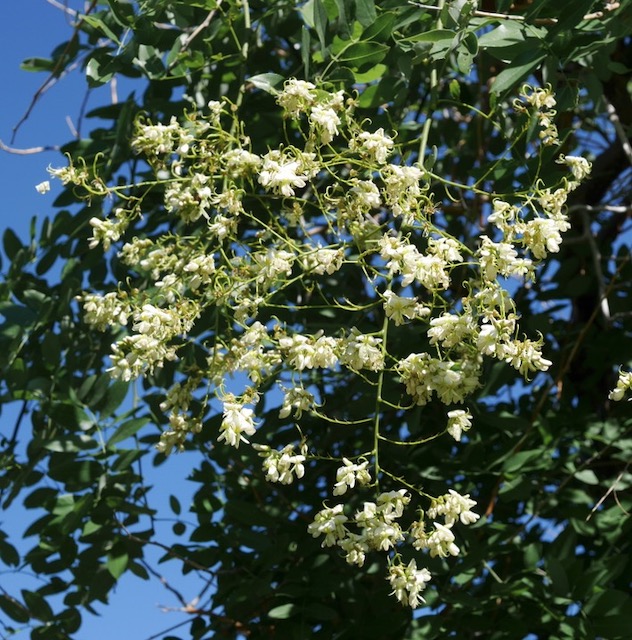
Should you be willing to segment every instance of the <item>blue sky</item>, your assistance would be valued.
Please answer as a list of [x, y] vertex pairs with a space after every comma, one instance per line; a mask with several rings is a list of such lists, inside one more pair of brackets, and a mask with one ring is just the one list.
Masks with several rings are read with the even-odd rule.
[[[69, 141], [87, 87], [81, 69], [60, 81], [43, 94], [28, 118], [21, 126], [12, 142], [13, 129], [28, 109], [32, 98], [46, 78], [45, 74], [20, 71], [20, 63], [27, 57], [49, 57], [52, 50], [70, 37], [71, 30], [63, 13], [46, 0], [3, 0], [0, 5], [0, 82], [4, 91], [0, 110], [0, 141], [18, 150], [59, 146]], [[83, 627], [76, 637], [94, 640], [109, 640], [116, 636], [138, 640], [164, 637], [160, 632], [186, 619], [187, 614], [162, 612], [161, 607], [180, 607], [175, 597], [153, 579], [150, 584], [127, 574], [122, 579], [108, 606], [96, 607], [102, 615], [98, 618], [85, 613]], [[0, 150], [0, 235], [8, 227], [13, 228], [23, 240], [27, 240], [31, 217], [54, 216], [53, 201], [59, 186], [52, 182], [53, 191], [46, 195], [38, 194], [34, 186], [48, 178], [47, 165], [59, 166], [66, 163], [60, 152], [50, 151], [39, 153], [10, 153]], [[183, 514], [193, 487], [184, 480], [193, 461], [186, 454], [171, 457], [158, 473], [149, 471], [154, 489], [149, 500], [153, 507], [166, 507], [170, 493], [176, 494], [183, 505]], [[35, 518], [33, 512], [26, 513], [13, 505], [9, 512], [0, 511], [0, 527], [17, 537], [10, 541], [25, 550], [35, 543], [33, 537], [20, 546], [22, 532]], [[11, 592], [42, 584], [36, 576], [17, 575], [0, 565], [0, 586]], [[199, 583], [184, 580], [166, 564], [159, 567], [188, 600], [194, 598]], [[111, 100], [109, 88], [103, 88], [89, 95], [88, 110]], [[0, 433], [11, 433], [16, 413], [4, 411], [0, 417]], [[172, 542], [171, 523], [165, 521], [160, 540], [164, 543]], [[80, 8], [84, 4], [79, 0], [65, 0], [70, 7]]]

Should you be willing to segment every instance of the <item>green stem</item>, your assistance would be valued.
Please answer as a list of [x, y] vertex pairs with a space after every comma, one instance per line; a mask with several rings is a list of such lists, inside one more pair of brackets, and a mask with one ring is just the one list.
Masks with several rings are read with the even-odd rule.
[[[437, 96], [438, 78], [436, 64], [433, 65], [430, 75], [430, 101], [428, 106], [428, 110], [422, 131], [419, 152], [419, 164], [423, 167], [428, 140], [432, 120], [431, 115], [435, 105]], [[436, 9], [439, 14], [437, 21], [437, 29], [441, 29], [443, 25], [440, 15], [446, 0], [439, 0]]]
[[[379, 486], [379, 472], [380, 474], [379, 457], [380, 427], [380, 415], [382, 400], [382, 393], [384, 377], [386, 368], [382, 368], [379, 374], [378, 378], [376, 394], [376, 400], [374, 416], [374, 440], [373, 445], [374, 467], [375, 481], [377, 486]], [[382, 355], [385, 361], [388, 354], [386, 346], [387, 342], [388, 326], [389, 320], [385, 313], [382, 329]]]

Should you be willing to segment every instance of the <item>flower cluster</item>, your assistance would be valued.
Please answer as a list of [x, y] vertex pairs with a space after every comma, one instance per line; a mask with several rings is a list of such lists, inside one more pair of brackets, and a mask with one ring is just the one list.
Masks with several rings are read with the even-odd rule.
[[[521, 95], [522, 100], [535, 109], [535, 113], [540, 127], [539, 137], [544, 145], [554, 145], [559, 144], [558, 133], [554, 120], [556, 116], [556, 100], [549, 84], [542, 88], [525, 85], [522, 90]], [[525, 110], [523, 103], [518, 101], [515, 106], [519, 110]]]
[[626, 393], [632, 390], [632, 372], [624, 371], [620, 371], [616, 386], [609, 394], [608, 398], [614, 401], [621, 401], [624, 397]]
[[[188, 434], [211, 428], [210, 416], [220, 411], [222, 419], [212, 438], [226, 447], [252, 446], [261, 459], [266, 480], [286, 485], [337, 462], [336, 474], [316, 484], [324, 501], [332, 495], [355, 505], [326, 506], [316, 513], [308, 531], [326, 547], [339, 547], [348, 562], [361, 567], [370, 552], [388, 555], [389, 579], [395, 597], [407, 606], [417, 607], [431, 574], [413, 559], [404, 565], [399, 549], [445, 558], [460, 554], [453, 525], [475, 523], [474, 501], [452, 490], [436, 498], [417, 489], [418, 481], [381, 467], [380, 448], [386, 439], [392, 446], [411, 436], [405, 429], [407, 410], [433, 402], [443, 404], [448, 423], [435, 434], [459, 441], [473, 426], [473, 415], [463, 406], [481, 385], [486, 359], [507, 363], [526, 377], [546, 370], [551, 363], [542, 355], [543, 340], [522, 336], [517, 310], [505, 285], [506, 278], [535, 279], [538, 263], [558, 250], [569, 223], [564, 208], [568, 196], [591, 171], [584, 158], [559, 156], [569, 175], [551, 185], [536, 176], [526, 190], [500, 197], [488, 193], [487, 225], [478, 238], [455, 238], [434, 217], [441, 209], [442, 178], [431, 173], [409, 145], [398, 145], [395, 133], [355, 115], [357, 101], [342, 92], [291, 78], [275, 95], [288, 136], [276, 146], [254, 145], [237, 107], [226, 100], [209, 102], [206, 111], [162, 124], [139, 119], [132, 145], [156, 176], [137, 185], [107, 187], [83, 167], [51, 170], [51, 174], [113, 204], [110, 214], [91, 219], [90, 250], [115, 248], [132, 275], [111, 293], [82, 295], [85, 321], [99, 331], [113, 329], [110, 374], [125, 382], [167, 366], [177, 372], [161, 406], [166, 427], [157, 448], [166, 454], [183, 447]], [[526, 88], [515, 109], [537, 120], [543, 145], [555, 143], [554, 98], [549, 89]], [[270, 446], [260, 402], [269, 389], [280, 389], [277, 414], [285, 432], [295, 427], [301, 442]], [[361, 390], [357, 406], [328, 406], [328, 393], [339, 385]], [[327, 451], [310, 427], [319, 422], [330, 425], [338, 441]], [[164, 216], [146, 227], [157, 232], [131, 238], [130, 224], [141, 217]], [[623, 373], [611, 397], [619, 400], [632, 383]], [[343, 435], [345, 425], [362, 425], [362, 433], [350, 444]], [[233, 389], [240, 379], [250, 385], [240, 394]], [[415, 520], [407, 514], [417, 508], [423, 516]]]

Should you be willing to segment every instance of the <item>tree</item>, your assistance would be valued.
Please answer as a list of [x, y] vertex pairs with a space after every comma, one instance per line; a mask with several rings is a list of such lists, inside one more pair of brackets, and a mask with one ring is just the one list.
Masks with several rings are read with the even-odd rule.
[[[0, 560], [46, 577], [39, 590], [0, 593], [6, 635], [16, 624], [32, 626], [32, 638], [78, 637], [82, 611], [103, 600], [127, 571], [154, 580], [157, 573], [144, 554], [148, 545], [163, 547], [165, 560], [207, 579], [198, 604], [183, 602], [184, 637], [396, 638], [475, 637], [625, 637], [630, 627], [630, 414], [622, 399], [632, 380], [617, 368], [629, 364], [631, 266], [625, 236], [629, 214], [631, 2], [481, 2], [457, 0], [430, 6], [393, 0], [377, 4], [369, 0], [126, 2], [93, 2], [48, 65], [54, 75], [79, 60], [93, 86], [120, 76], [138, 78], [142, 94], [86, 115], [112, 122], [65, 146], [69, 164], [51, 172], [66, 185], [55, 214], [25, 246], [10, 229], [4, 237], [2, 401], [23, 403], [17, 426], [2, 439], [4, 510], [19, 501], [45, 513], [31, 525], [39, 540], [23, 558], [6, 535], [0, 538]], [[198, 487], [187, 514], [173, 495], [176, 542], [158, 539], [141, 461], [169, 469], [172, 449], [197, 452], [190, 478]], [[62, 265], [59, 278], [46, 279], [55, 265]]]

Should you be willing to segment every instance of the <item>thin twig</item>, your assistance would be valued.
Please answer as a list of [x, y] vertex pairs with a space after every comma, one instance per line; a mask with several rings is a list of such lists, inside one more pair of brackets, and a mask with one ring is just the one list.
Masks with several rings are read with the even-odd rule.
[[630, 143], [630, 140], [623, 127], [615, 107], [610, 103], [604, 95], [603, 99], [605, 103], [609, 121], [610, 121], [614, 128], [618, 139], [622, 146], [625, 154], [630, 164], [632, 165], [632, 147]]
[[625, 509], [620, 505], [618, 500], [616, 494], [615, 487], [629, 467], [629, 462], [615, 480], [613, 484], [609, 487], [607, 491], [602, 497], [595, 505], [591, 511], [588, 515], [585, 520], [587, 522], [591, 519], [594, 514], [612, 492], [615, 492], [615, 499], [617, 503], [627, 515], [629, 515]]
[[601, 266], [601, 253], [597, 244], [594, 236], [590, 231], [590, 222], [588, 213], [585, 209], [580, 211], [580, 216], [586, 231], [587, 241], [590, 248], [594, 271], [597, 282], [598, 291], [600, 302], [600, 306], [604, 320], [607, 326], [611, 323], [611, 317], [608, 299], [608, 294], [605, 285], [605, 280]]
[[55, 0], [46, 0], [50, 5], [60, 10], [64, 13], [72, 17], [72, 18], [76, 18], [79, 13], [80, 12], [67, 6], [67, 4], [64, 4]]
[[[21, 126], [30, 116], [35, 106], [43, 94], [58, 80], [61, 75], [63, 65], [67, 54], [78, 38], [79, 32], [84, 22], [82, 17], [76, 24], [74, 28], [73, 33], [64, 50], [60, 55], [54, 67], [47, 78], [37, 90], [32, 99], [25, 113], [14, 127], [11, 140], [11, 144], [13, 144], [18, 131]], [[97, 4], [98, 0], [93, 0], [85, 13], [86, 15], [93, 11]]]
[[165, 634], [170, 632], [183, 626], [190, 623], [190, 619], [187, 619], [162, 631], [158, 633], [147, 638], [146, 640], [156, 640], [159, 638], [163, 638]]
[[[203, 22], [198, 25], [186, 38], [183, 43], [178, 55], [187, 50], [193, 41], [204, 29], [208, 27], [221, 5], [223, 0], [218, 0], [215, 8], [209, 12]], [[168, 65], [167, 72], [171, 71], [176, 66], [178, 59], [177, 55], [172, 62]]]
[[[477, 17], [499, 19], [505, 19], [524, 22], [527, 20], [524, 16], [490, 12], [480, 10], [476, 10], [471, 14]], [[606, 12], [611, 12], [620, 7], [620, 2], [612, 2], [605, 6], [605, 11], [599, 11], [587, 14], [583, 16], [583, 20], [591, 20], [603, 18]], [[558, 23], [558, 19], [554, 18], [535, 18], [532, 24], [539, 25], [554, 25]], [[413, 0], [409, 0], [409, 3], [417, 7], [437, 12], [442, 9], [437, 6], [418, 3]]]
[[162, 543], [152, 540], [141, 538], [133, 534], [120, 522], [117, 523], [130, 540], [137, 542], [144, 545], [148, 545], [157, 547], [165, 551], [169, 556], [181, 561], [182, 562], [199, 571], [201, 571], [213, 575], [215, 574], [209, 568], [194, 561], [177, 554], [172, 548]]
[[8, 146], [0, 139], [0, 150], [17, 155], [28, 155], [35, 154], [47, 151], [59, 151], [60, 146], [41, 146], [22, 149], [17, 148]]
[[146, 560], [140, 559], [141, 563], [149, 573], [159, 580], [162, 585], [175, 596], [182, 605], [182, 607], [186, 609], [190, 606], [184, 597], [176, 588], [171, 586], [165, 577], [152, 567]]

